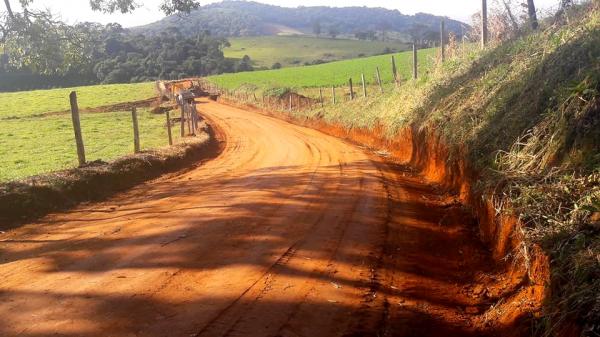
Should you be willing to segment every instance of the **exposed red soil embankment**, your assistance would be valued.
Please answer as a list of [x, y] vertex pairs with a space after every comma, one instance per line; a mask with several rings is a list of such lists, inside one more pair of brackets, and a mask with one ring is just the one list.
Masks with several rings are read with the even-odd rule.
[[[245, 106], [291, 122], [316, 129], [326, 133], [387, 154], [387, 161], [408, 166], [420, 176], [437, 188], [445, 191], [456, 198], [447, 202], [459, 203], [468, 208], [476, 220], [475, 228], [482, 243], [486, 245], [495, 264], [495, 272], [486, 276], [484, 289], [475, 289], [475, 293], [482, 291], [491, 304], [487, 309], [478, 313], [479, 317], [473, 321], [475, 331], [486, 331], [492, 335], [513, 336], [530, 336], [531, 317], [539, 313], [548, 292], [549, 274], [549, 259], [538, 246], [529, 251], [523, 243], [522, 235], [519, 230], [519, 222], [517, 216], [497, 212], [491, 194], [475, 189], [475, 183], [484, 178], [464, 160], [465, 156], [450, 156], [449, 148], [433, 130], [418, 131], [416, 127], [405, 129], [392, 139], [384, 138], [383, 127], [372, 130], [355, 128], [351, 129], [321, 120], [295, 118], [280, 112], [268, 111], [255, 106]], [[240, 105], [236, 102], [220, 99], [224, 104]]]

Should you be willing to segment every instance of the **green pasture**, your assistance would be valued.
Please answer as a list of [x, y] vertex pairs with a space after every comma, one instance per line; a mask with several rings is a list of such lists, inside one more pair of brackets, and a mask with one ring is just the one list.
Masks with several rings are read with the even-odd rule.
[[[209, 80], [223, 88], [234, 89], [244, 86], [261, 89], [286, 87], [295, 88], [310, 88], [346, 85], [351, 77], [355, 83], [360, 83], [361, 73], [365, 74], [366, 81], [371, 84], [376, 83], [376, 68], [379, 67], [383, 83], [392, 82], [391, 54], [361, 58], [311, 66], [286, 68], [275, 70], [258, 71], [230, 74], [226, 74], [210, 77]], [[412, 51], [393, 54], [396, 60], [397, 70], [401, 79], [405, 80], [412, 77]], [[419, 72], [425, 72], [434, 64], [437, 49], [425, 49], [418, 52]]]
[[244, 55], [248, 55], [256, 67], [262, 67], [271, 68], [275, 63], [279, 63], [284, 67], [299, 66], [319, 60], [328, 62], [382, 54], [407, 50], [409, 46], [396, 40], [387, 42], [309, 37], [303, 36], [260, 36], [258, 37], [248, 37], [230, 38], [231, 47], [224, 49], [225, 56], [229, 58], [241, 59]]

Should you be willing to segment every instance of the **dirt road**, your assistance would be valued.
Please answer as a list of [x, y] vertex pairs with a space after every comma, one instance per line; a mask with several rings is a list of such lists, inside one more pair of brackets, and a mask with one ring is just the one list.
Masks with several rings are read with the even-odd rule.
[[471, 291], [491, 263], [469, 229], [469, 218], [456, 206], [402, 167], [387, 166], [365, 150], [318, 132], [255, 113], [206, 102], [199, 108], [218, 128], [224, 149], [220, 156], [186, 172], [152, 181], [104, 202], [80, 206], [70, 212], [50, 215], [38, 222], [0, 235], [0, 336], [429, 336], [462, 336], [472, 334], [471, 319], [483, 303]]

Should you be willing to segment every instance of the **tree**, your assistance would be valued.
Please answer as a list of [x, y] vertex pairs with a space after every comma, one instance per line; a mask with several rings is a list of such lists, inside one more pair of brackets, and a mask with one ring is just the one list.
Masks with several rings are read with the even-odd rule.
[[245, 54], [238, 64], [236, 70], [238, 72], [253, 71], [252, 62], [249, 56]]
[[489, 35], [488, 18], [488, 7], [487, 0], [482, 0], [482, 9], [480, 19], [481, 17], [481, 44], [482, 48], [485, 48], [488, 42]]
[[[535, 5], [533, 0], [494, 0], [488, 8], [488, 20], [487, 29], [489, 40], [495, 44], [502, 42], [524, 33], [529, 29], [538, 29], [539, 23], [537, 18]], [[482, 31], [476, 27], [482, 26], [481, 14], [479, 13], [473, 17], [473, 27], [475, 27], [470, 33], [472, 40], [480, 39]]]
[[370, 30], [366, 32], [367, 36], [367, 39], [373, 41], [377, 40], [377, 36], [375, 31], [371, 30]]
[[334, 40], [339, 35], [339, 31], [335, 26], [331, 26], [330, 28], [329, 26], [328, 32], [329, 36], [331, 36]]
[[537, 30], [539, 26], [538, 20], [537, 17], [536, 8], [534, 2], [534, 0], [527, 0], [527, 6], [529, 19], [531, 26], [532, 30]]
[[379, 24], [379, 25], [381, 32], [382, 37], [382, 41], [386, 41], [386, 37], [387, 31], [391, 29], [392, 26], [387, 22], [384, 21]]
[[409, 33], [413, 42], [418, 45], [421, 45], [425, 39], [425, 37], [428, 31], [430, 31], [428, 26], [418, 23], [414, 23], [409, 30]]
[[[0, 48], [8, 58], [8, 64], [17, 68], [29, 68], [39, 73], [46, 74], [64, 73], [74, 66], [84, 63], [89, 59], [86, 53], [98, 42], [92, 31], [84, 31], [79, 27], [67, 25], [55, 17], [47, 10], [37, 10], [30, 7], [36, 0], [4, 0], [5, 13], [0, 16]], [[93, 10], [108, 13], [120, 12], [127, 13], [135, 10], [137, 5], [135, 0], [90, 0], [90, 6]], [[195, 0], [163, 0], [160, 7], [165, 14], [169, 15], [175, 13], [187, 13], [199, 7], [199, 3]], [[15, 12], [11, 6], [15, 1], [19, 3], [22, 8], [20, 12]]]
[[320, 36], [322, 32], [322, 28], [319, 20], [315, 20], [313, 23], [313, 33], [318, 37]]
[[367, 39], [367, 35], [366, 32], [356, 32], [355, 34], [355, 38], [357, 38], [359, 40], [365, 40]]
[[511, 24], [514, 31], [516, 31], [519, 29], [519, 25], [517, 20], [513, 13], [511, 6], [509, 2], [511, 0], [502, 0], [502, 2], [506, 11], [506, 14], [509, 19]]
[[560, 6], [561, 4], [561, 9], [566, 9], [572, 6], [573, 4], [573, 0], [561, 0]]
[[375, 41], [377, 38], [376, 32], [372, 30], [368, 30], [370, 31], [359, 31], [355, 33], [355, 37], [360, 40], [368, 40]]

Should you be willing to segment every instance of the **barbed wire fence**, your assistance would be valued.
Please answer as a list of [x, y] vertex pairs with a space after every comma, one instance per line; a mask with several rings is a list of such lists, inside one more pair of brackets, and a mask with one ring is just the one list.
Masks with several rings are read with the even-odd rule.
[[[135, 104], [127, 111], [115, 111], [112, 121], [113, 127], [106, 128], [86, 125], [82, 125], [89, 114], [80, 113], [77, 91], [72, 91], [69, 96], [70, 112], [74, 135], [78, 164], [82, 167], [89, 164], [89, 157], [103, 154], [117, 143], [130, 142], [133, 155], [142, 152], [144, 131], [148, 131], [152, 127], [156, 128], [156, 123], [151, 124], [144, 119], [140, 119], [140, 112]], [[199, 134], [199, 124], [201, 119], [196, 106], [195, 96], [189, 93], [189, 88], [180, 90], [180, 94], [170, 87], [177, 87], [168, 83], [157, 81], [156, 86], [159, 99], [162, 103], [164, 97], [170, 102], [168, 107], [162, 109], [159, 103], [157, 115], [165, 115], [165, 136], [164, 145], [174, 145], [177, 139], [182, 139], [186, 137], [193, 137]], [[130, 129], [130, 137], [125, 137], [126, 129]], [[152, 113], [147, 108], [141, 114]], [[179, 126], [179, 132], [172, 131]], [[83, 133], [88, 126], [88, 134]], [[156, 139], [151, 142], [156, 145]], [[179, 80], [172, 83], [180, 83]], [[128, 111], [130, 115], [127, 117]]]

